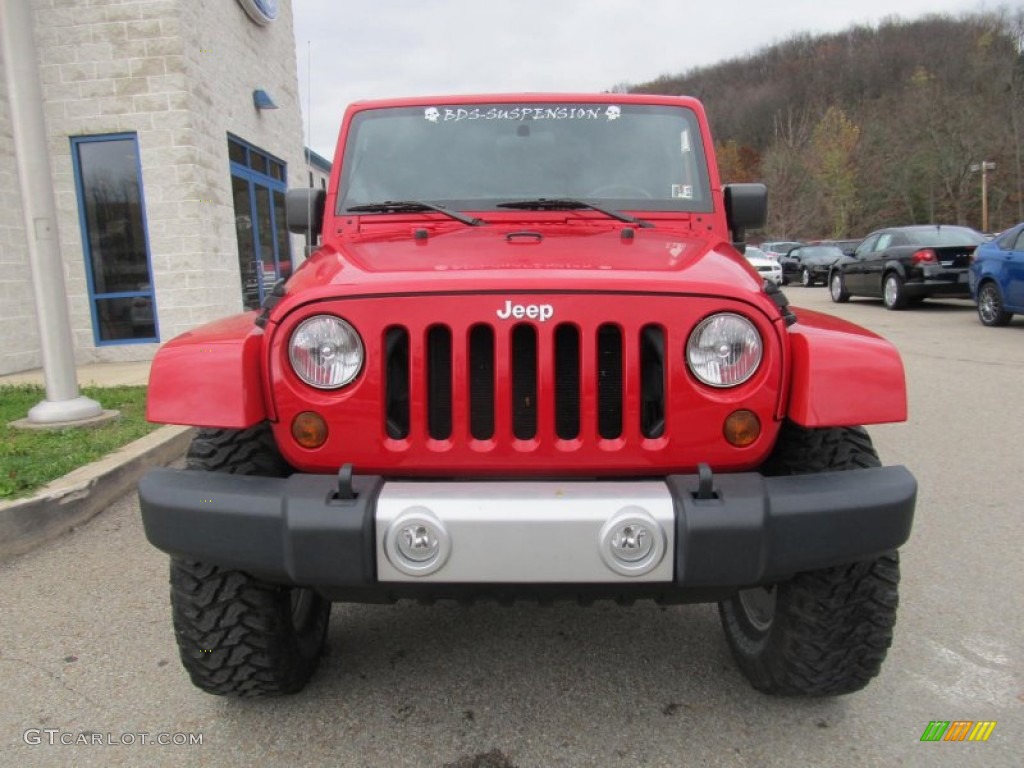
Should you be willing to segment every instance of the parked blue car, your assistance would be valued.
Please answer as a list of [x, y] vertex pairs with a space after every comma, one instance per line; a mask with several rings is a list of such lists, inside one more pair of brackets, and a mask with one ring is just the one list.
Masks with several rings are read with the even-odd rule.
[[969, 285], [972, 297], [977, 303], [979, 318], [984, 326], [1004, 326], [1009, 323], [1014, 313], [1024, 313], [1024, 223], [1021, 223], [992, 240], [979, 246], [976, 250], [969, 272]]

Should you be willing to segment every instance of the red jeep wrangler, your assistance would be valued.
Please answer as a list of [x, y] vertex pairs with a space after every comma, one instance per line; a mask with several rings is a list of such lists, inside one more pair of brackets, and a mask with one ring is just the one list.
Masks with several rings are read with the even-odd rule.
[[878, 671], [891, 642], [897, 604], [898, 552], [911, 528], [917, 483], [904, 467], [882, 467], [862, 424], [905, 420], [905, 375], [895, 348], [872, 333], [822, 314], [790, 310], [780, 290], [763, 282], [741, 256], [745, 229], [764, 225], [767, 195], [762, 184], [721, 185], [703, 106], [690, 98], [604, 94], [453, 97], [357, 103], [344, 116], [329, 190], [291, 191], [287, 205], [288, 228], [318, 236], [320, 244], [290, 279], [277, 285], [261, 309], [200, 327], [169, 342], [153, 361], [148, 414], [152, 421], [200, 426], [184, 470], [154, 469], [139, 484], [147, 538], [171, 557], [171, 603], [180, 656], [195, 685], [211, 693], [250, 696], [298, 692], [311, 677], [323, 648], [331, 601], [375, 602], [448, 598], [718, 602], [726, 637], [744, 675], [760, 690], [774, 694], [833, 695], [861, 689]]

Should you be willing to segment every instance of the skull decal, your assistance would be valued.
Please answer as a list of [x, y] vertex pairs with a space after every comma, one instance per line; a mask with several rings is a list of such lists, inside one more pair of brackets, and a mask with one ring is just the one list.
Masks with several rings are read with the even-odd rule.
[[618, 120], [621, 115], [621, 107], [612, 105], [608, 107], [606, 111], [605, 115], [608, 121]]
[[433, 123], [438, 123], [440, 116], [439, 110], [435, 107], [431, 107], [426, 109], [424, 115], [425, 119]]

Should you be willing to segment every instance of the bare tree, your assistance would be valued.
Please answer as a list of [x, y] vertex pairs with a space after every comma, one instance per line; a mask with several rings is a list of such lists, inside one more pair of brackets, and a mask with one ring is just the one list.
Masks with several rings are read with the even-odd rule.
[[856, 210], [858, 198], [854, 162], [854, 154], [860, 140], [860, 130], [838, 106], [831, 106], [814, 128], [810, 145], [811, 168], [821, 203], [825, 211], [830, 227], [830, 237], [835, 238], [849, 237], [850, 224]]
[[810, 131], [810, 121], [806, 112], [797, 114], [792, 110], [776, 112], [774, 123], [775, 140], [762, 158], [762, 175], [770, 191], [769, 219], [768, 224], [769, 230], [775, 237], [789, 238], [816, 233], [817, 207], [809, 203], [813, 200], [813, 180], [805, 161], [807, 147]]

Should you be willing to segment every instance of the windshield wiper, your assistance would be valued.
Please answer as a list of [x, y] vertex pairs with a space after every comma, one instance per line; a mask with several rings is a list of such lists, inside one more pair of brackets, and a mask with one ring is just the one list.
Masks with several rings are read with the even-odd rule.
[[637, 225], [642, 228], [653, 228], [654, 224], [594, 203], [572, 198], [538, 198], [534, 199], [498, 203], [496, 207], [503, 208], [530, 210], [562, 210], [585, 209], [594, 210], [620, 221]]
[[477, 226], [486, 224], [486, 222], [478, 218], [472, 217], [438, 204], [414, 200], [404, 201], [385, 201], [349, 206], [345, 210], [351, 212], [372, 212], [389, 213], [435, 211], [443, 214], [468, 225]]

